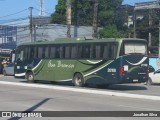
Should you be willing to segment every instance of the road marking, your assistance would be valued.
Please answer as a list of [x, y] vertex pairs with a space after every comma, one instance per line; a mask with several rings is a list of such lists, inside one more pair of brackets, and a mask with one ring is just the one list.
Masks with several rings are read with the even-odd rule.
[[95, 94], [104, 95], [116, 96], [121, 97], [136, 98], [140, 99], [155, 100], [160, 100], [160, 96], [145, 95], [137, 94], [126, 93], [116, 92], [109, 91], [97, 90], [90, 89], [78, 88], [65, 87], [61, 86], [53, 86], [45, 85], [37, 84], [21, 83], [16, 83], [4, 81], [0, 81], [0, 84], [10, 85], [23, 86], [27, 87], [40, 88], [53, 89], [57, 90], [70, 91], [85, 93]]

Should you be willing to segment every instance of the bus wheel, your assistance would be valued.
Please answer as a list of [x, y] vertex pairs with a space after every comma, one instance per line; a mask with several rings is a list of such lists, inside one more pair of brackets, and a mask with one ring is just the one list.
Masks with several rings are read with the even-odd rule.
[[79, 73], [76, 73], [74, 76], [73, 81], [74, 85], [80, 87], [84, 86], [84, 80], [83, 76]]
[[29, 83], [33, 83], [34, 81], [34, 77], [32, 72], [28, 72], [27, 75], [28, 84]]
[[152, 81], [150, 77], [149, 77], [147, 82], [145, 83], [148, 85], [152, 85]]

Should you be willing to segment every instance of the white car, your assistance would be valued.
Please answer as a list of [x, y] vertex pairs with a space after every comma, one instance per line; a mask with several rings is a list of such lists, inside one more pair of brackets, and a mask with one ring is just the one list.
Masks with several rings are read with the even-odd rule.
[[150, 72], [149, 74], [149, 78], [147, 82], [148, 85], [151, 85], [153, 83], [160, 83], [160, 69], [154, 72]]

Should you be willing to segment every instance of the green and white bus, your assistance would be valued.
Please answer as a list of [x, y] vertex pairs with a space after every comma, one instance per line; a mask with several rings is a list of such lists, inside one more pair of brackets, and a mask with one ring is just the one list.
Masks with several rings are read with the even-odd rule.
[[15, 77], [25, 77], [29, 82], [33, 82], [37, 80], [60, 81], [72, 81], [75, 86], [82, 86], [91, 83], [99, 85], [119, 84], [120, 83], [146, 82], [148, 79], [148, 50], [147, 41], [143, 39], [128, 38], [122, 39], [109, 38], [103, 39], [98, 39], [76, 38], [59, 38], [54, 41], [49, 41], [26, 43], [18, 46], [16, 50], [15, 73]]

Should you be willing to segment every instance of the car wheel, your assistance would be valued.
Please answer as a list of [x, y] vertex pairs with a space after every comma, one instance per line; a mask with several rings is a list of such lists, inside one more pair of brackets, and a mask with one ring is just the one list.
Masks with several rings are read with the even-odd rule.
[[81, 87], [84, 86], [84, 79], [82, 75], [83, 74], [77, 73], [76, 73], [73, 78], [73, 82], [75, 86]]
[[152, 81], [150, 77], [149, 76], [147, 83], [147, 85], [152, 85]]
[[27, 79], [28, 83], [33, 83], [34, 81], [34, 77], [32, 72], [28, 72], [27, 75]]

